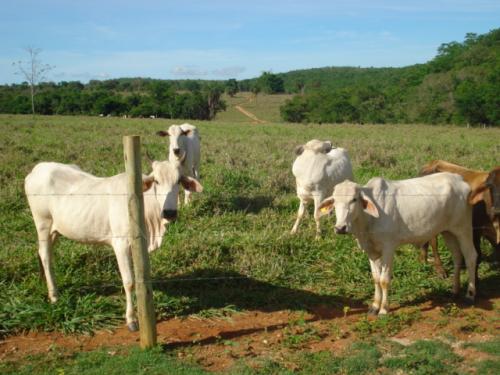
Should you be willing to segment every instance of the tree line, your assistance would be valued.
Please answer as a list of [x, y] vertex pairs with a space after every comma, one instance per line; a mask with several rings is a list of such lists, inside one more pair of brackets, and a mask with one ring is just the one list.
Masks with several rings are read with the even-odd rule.
[[[173, 84], [169, 82], [160, 80], [127, 79], [119, 80], [100, 81], [92, 81], [85, 85], [79, 82], [40, 83], [34, 100], [34, 106], [36, 113], [46, 115], [108, 115], [119, 116], [126, 115], [134, 117], [151, 117], [178, 118], [208, 120], [214, 118], [217, 112], [225, 109], [225, 103], [221, 97], [225, 87], [217, 83], [209, 82], [202, 85], [194, 81], [179, 89], [180, 84]], [[18, 85], [8, 85], [0, 86], [0, 113], [17, 113], [21, 114], [32, 113], [32, 107], [29, 95], [30, 84], [25, 83]]]
[[93, 80], [86, 84], [77, 81], [45, 82], [36, 84], [31, 80], [18, 84], [0, 86], [0, 113], [28, 114], [35, 113], [46, 115], [105, 115], [120, 116], [177, 118], [207, 120], [213, 119], [219, 111], [226, 109], [226, 104], [222, 97], [223, 92], [232, 97], [241, 91], [251, 91], [256, 94], [260, 93], [275, 94], [284, 92], [284, 82], [282, 78], [269, 72], [264, 72], [258, 80], [238, 81], [234, 78], [226, 81], [178, 80], [164, 80], [141, 78], [124, 78], [101, 81]]

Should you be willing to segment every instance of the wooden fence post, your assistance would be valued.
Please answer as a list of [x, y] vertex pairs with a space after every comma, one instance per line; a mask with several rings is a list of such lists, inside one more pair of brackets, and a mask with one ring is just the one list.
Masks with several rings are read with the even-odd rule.
[[140, 136], [123, 136], [124, 151], [124, 155], [127, 179], [129, 222], [129, 238], [131, 245], [133, 259], [138, 316], [140, 335], [140, 344], [141, 348], [150, 348], [156, 345], [157, 338], [156, 325], [156, 321], [150, 275], [150, 266], [149, 257], [147, 249], [146, 231], [144, 215], [144, 205], [142, 187], [141, 154], [140, 147]]

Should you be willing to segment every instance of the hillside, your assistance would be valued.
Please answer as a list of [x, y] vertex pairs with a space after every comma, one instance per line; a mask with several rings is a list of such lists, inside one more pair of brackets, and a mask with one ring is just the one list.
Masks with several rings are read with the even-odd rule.
[[441, 45], [435, 58], [427, 63], [400, 68], [325, 68], [295, 71], [280, 75], [287, 91], [297, 91], [302, 86], [306, 95], [296, 97], [283, 108], [282, 113], [285, 120], [295, 122], [309, 121], [316, 122], [382, 122], [462, 123], [500, 125], [500, 28], [483, 35], [467, 34], [463, 43], [453, 42]]

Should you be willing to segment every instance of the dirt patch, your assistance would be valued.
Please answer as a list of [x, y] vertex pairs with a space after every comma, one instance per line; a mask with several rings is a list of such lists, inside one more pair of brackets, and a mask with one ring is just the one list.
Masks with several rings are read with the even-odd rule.
[[[158, 341], [167, 351], [175, 351], [178, 357], [199, 363], [205, 368], [214, 371], [230, 368], [238, 359], [268, 358], [280, 360], [297, 351], [328, 351], [341, 355], [352, 342], [360, 337], [359, 323], [374, 320], [366, 320], [365, 309], [359, 308], [340, 313], [337, 308], [318, 306], [313, 313], [299, 313], [286, 310], [270, 312], [250, 311], [235, 314], [228, 318], [204, 319], [193, 317], [175, 318], [157, 323]], [[491, 307], [500, 304], [500, 298], [479, 301], [478, 307], [458, 306], [452, 303], [437, 305], [429, 301], [416, 306], [397, 309], [392, 313], [403, 314], [418, 311], [419, 318], [401, 329], [393, 336], [394, 340], [410, 344], [419, 339], [441, 339], [449, 342], [459, 355], [475, 361], [488, 355], [479, 353], [473, 348], [464, 348], [462, 343], [487, 341], [499, 334], [499, 310]], [[139, 333], [131, 333], [124, 326], [112, 331], [99, 331], [93, 336], [68, 336], [57, 333], [40, 332], [8, 337], [0, 342], [0, 361], [16, 360], [30, 354], [46, 353], [57, 347], [68, 352], [89, 351], [104, 347], [137, 345], [139, 341]]]
[[238, 105], [236, 105], [235, 108], [236, 109], [240, 112], [254, 121], [254, 123], [265, 123], [266, 121], [261, 120], [258, 118], [252, 113], [242, 107]]

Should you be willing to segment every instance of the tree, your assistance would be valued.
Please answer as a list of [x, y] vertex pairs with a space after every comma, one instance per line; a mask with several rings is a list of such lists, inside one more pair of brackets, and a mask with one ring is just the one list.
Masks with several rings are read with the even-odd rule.
[[214, 119], [217, 112], [221, 110], [225, 110], [226, 108], [225, 102], [220, 98], [224, 90], [219, 84], [210, 84], [205, 87], [205, 93], [208, 106], [208, 119], [210, 120]]
[[30, 87], [31, 100], [31, 104], [32, 114], [35, 114], [35, 103], [34, 98], [36, 94], [36, 88], [39, 83], [46, 79], [46, 74], [55, 67], [48, 64], [43, 64], [38, 57], [42, 50], [38, 48], [30, 47], [25, 49], [29, 55], [29, 59], [26, 61], [19, 61], [12, 63], [17, 69], [16, 75], [17, 74], [21, 75], [28, 83]]
[[251, 88], [251, 92], [255, 95], [254, 96], [256, 100], [258, 94], [261, 92], [261, 88], [259, 84], [255, 83]]
[[226, 83], [226, 92], [230, 97], [234, 97], [234, 96], [238, 91], [238, 84], [236, 80], [237, 79], [229, 79]]
[[269, 94], [284, 93], [284, 82], [283, 78], [277, 75], [270, 72], [263, 72], [261, 76], [258, 78], [257, 83], [260, 87], [263, 92]]

